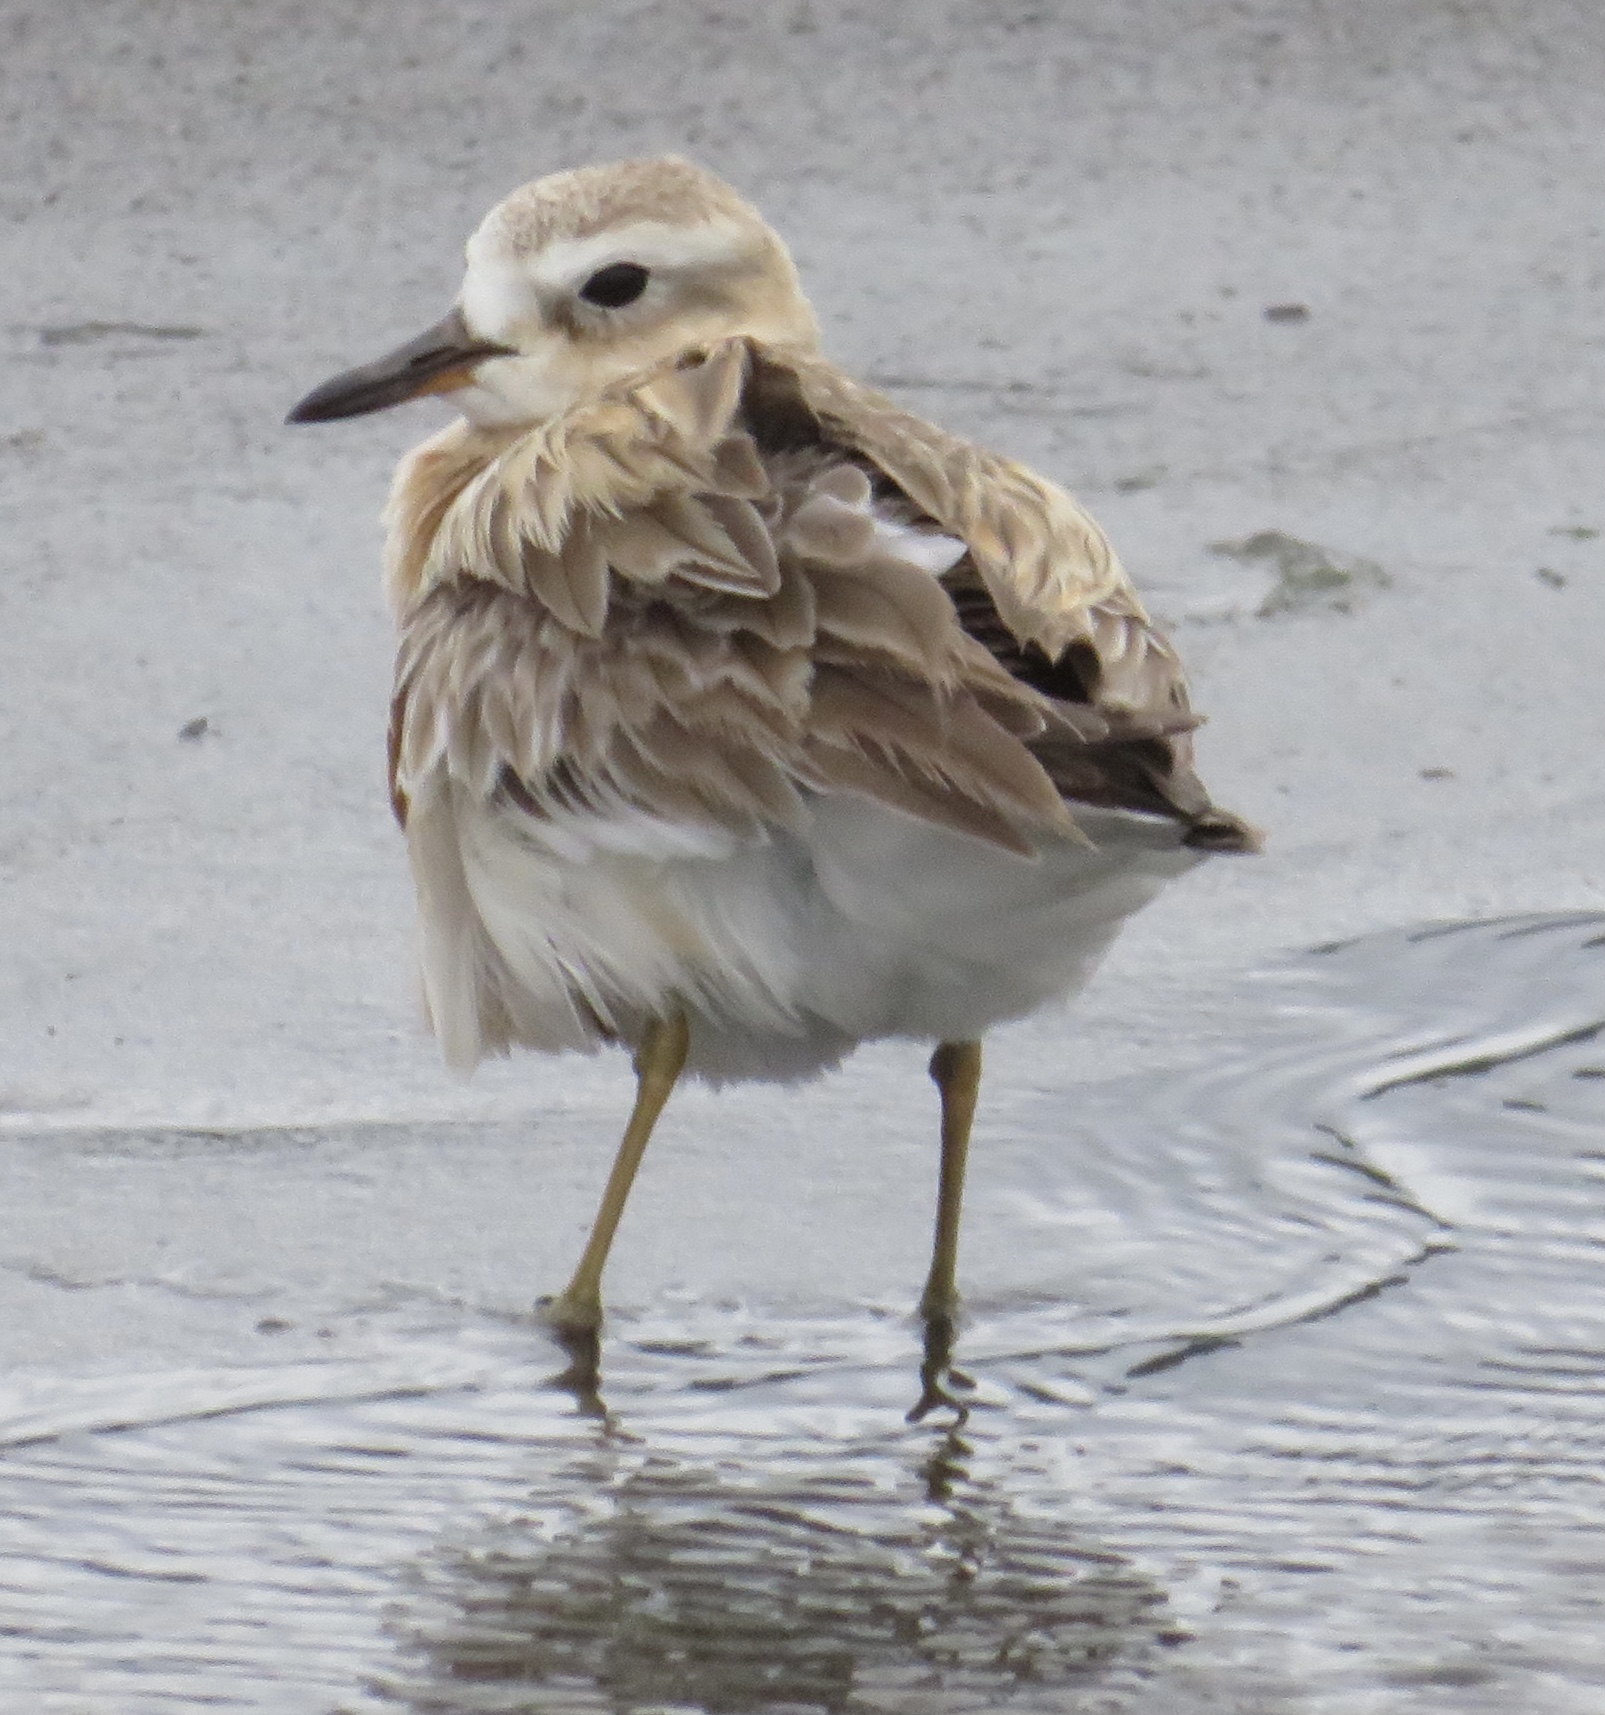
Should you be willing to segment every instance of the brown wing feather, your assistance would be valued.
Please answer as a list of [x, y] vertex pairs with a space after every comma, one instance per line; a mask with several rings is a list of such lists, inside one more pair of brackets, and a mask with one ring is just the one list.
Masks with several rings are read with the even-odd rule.
[[[478, 795], [500, 796], [533, 817], [575, 808], [645, 810], [673, 819], [739, 829], [800, 825], [806, 792], [855, 791], [1026, 854], [1044, 831], [1074, 832], [1058, 792], [1025, 741], [1045, 730], [1036, 695], [1013, 681], [963, 630], [955, 607], [928, 569], [902, 558], [871, 515], [868, 477], [840, 457], [763, 464], [746, 434], [712, 418], [702, 389], [686, 417], [699, 429], [747, 445], [745, 456], [657, 444], [655, 469], [671, 459], [697, 475], [617, 513], [580, 509], [563, 538], [548, 546], [516, 529], [516, 506], [499, 496], [484, 508], [494, 564], [461, 564], [404, 606], [392, 738], [392, 788], [399, 815], [427, 776], [442, 768]], [[655, 434], [671, 410], [672, 390], [656, 390]], [[396, 509], [409, 519], [427, 515], [427, 505], [402, 495]], [[752, 469], [764, 471], [765, 492], [753, 496]], [[736, 473], [729, 492], [715, 486], [724, 468]]]
[[825, 441], [870, 460], [926, 516], [967, 545], [977, 571], [1012, 633], [1057, 657], [1069, 643], [1087, 634], [1089, 609], [1119, 592], [1132, 597], [1129, 583], [1103, 532], [1070, 496], [1025, 467], [955, 437], [859, 383], [816, 353], [765, 351], [756, 362], [766, 373], [759, 390], [773, 396], [790, 388], [795, 397], [781, 414], [794, 434], [799, 413], [811, 418]]
[[1180, 661], [1170, 643], [1149, 621], [1101, 533], [1072, 500], [1022, 468], [968, 445], [853, 382], [820, 358], [760, 354], [746, 397], [747, 420], [762, 450], [793, 458], [831, 448], [861, 458], [894, 487], [911, 512], [960, 537], [970, 552], [941, 582], [963, 629], [1017, 685], [1038, 694], [1048, 719], [1025, 743], [1064, 800], [1166, 815], [1186, 825], [1185, 843], [1221, 851], [1255, 849], [1259, 836], [1237, 817], [1215, 808], [1193, 768], [1191, 731], [1197, 726]]
[[[1025, 854], [1045, 832], [1075, 833], [1066, 803], [1114, 804], [1172, 814], [1195, 834], [1240, 826], [1213, 811], [1185, 760], [1190, 716], [1176, 658], [1151, 629], [1091, 521], [1041, 480], [925, 426], [810, 358], [804, 377], [735, 342], [565, 422], [500, 439], [451, 430], [403, 467], [390, 516], [407, 539], [391, 550], [401, 634], [391, 740], [391, 788], [399, 817], [425, 778], [441, 769], [478, 796], [510, 802], [529, 816], [627, 809], [737, 830], [799, 825], [807, 792], [854, 791]], [[922, 560], [919, 538], [933, 524], [969, 549], [943, 583]], [[917, 527], [901, 536], [876, 522], [888, 501]], [[1071, 540], [1070, 573], [1055, 568], [1050, 549]]]

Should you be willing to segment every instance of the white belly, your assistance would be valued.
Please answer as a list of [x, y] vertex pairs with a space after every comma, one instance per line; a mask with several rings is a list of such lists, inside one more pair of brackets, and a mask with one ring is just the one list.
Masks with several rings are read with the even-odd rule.
[[860, 798], [818, 798], [807, 832], [751, 839], [639, 817], [536, 822], [513, 808], [491, 808], [446, 785], [414, 803], [407, 828], [423, 919], [423, 975], [430, 1015], [449, 1062], [462, 1069], [518, 1043], [544, 1050], [592, 1049], [610, 1037], [632, 1041], [647, 1018], [682, 1004], [692, 1021], [689, 1070], [712, 1080], [796, 1080], [830, 1067], [859, 1042], [888, 1037], [963, 1041], [1081, 988], [1125, 919], [1198, 859], [1171, 822], [1121, 812], [1077, 811], [1094, 848], [1055, 839], [1032, 861]]

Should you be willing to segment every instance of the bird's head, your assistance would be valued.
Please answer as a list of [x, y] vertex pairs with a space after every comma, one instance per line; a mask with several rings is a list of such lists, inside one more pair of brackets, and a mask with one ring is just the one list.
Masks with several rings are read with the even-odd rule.
[[625, 381], [722, 340], [745, 336], [769, 344], [813, 346], [818, 330], [786, 246], [754, 209], [716, 176], [681, 158], [625, 161], [555, 174], [520, 188], [493, 209], [467, 243], [467, 273], [456, 305], [442, 322], [383, 358], [335, 377], [300, 401], [289, 421], [316, 422], [363, 414], [430, 393], [445, 393], [476, 424], [513, 426], [549, 420]]

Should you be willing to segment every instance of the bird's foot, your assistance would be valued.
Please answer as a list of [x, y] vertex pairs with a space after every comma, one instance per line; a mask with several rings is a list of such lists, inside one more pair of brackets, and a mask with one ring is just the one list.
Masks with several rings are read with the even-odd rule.
[[569, 1289], [560, 1294], [543, 1297], [537, 1301], [536, 1312], [539, 1319], [565, 1344], [572, 1339], [598, 1339], [602, 1327], [603, 1313], [600, 1298], [587, 1295], [576, 1295]]
[[956, 1412], [955, 1427], [967, 1419], [970, 1407], [950, 1390], [957, 1388], [962, 1391], [973, 1390], [975, 1384], [972, 1378], [952, 1366], [951, 1359], [956, 1330], [956, 1317], [952, 1309], [934, 1311], [926, 1309], [924, 1313], [924, 1349], [919, 1373], [922, 1389], [920, 1398], [907, 1414], [907, 1422], [917, 1423], [939, 1406]]
[[600, 1397], [600, 1332], [602, 1317], [600, 1303], [573, 1298], [567, 1293], [538, 1300], [536, 1315], [552, 1333], [569, 1358], [568, 1367], [552, 1379], [552, 1384], [573, 1393], [581, 1408], [599, 1416], [605, 1413]]

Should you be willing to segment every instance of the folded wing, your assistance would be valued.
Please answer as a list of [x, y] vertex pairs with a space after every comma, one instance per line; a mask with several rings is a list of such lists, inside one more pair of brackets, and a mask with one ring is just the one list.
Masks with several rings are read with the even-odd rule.
[[816, 360], [756, 352], [737, 341], [557, 423], [499, 437], [458, 425], [404, 464], [392, 501], [391, 586], [401, 625], [390, 769], [398, 816], [435, 779], [523, 811], [533, 829], [637, 818], [721, 837], [801, 824], [809, 793], [857, 792], [1024, 855], [1049, 832], [1073, 836], [1076, 802], [1145, 810], [1178, 820], [1191, 844], [1244, 844], [1247, 831], [1211, 806], [1189, 765], [1187, 692], [1173, 653], [1149, 625], [1100, 533], [1068, 498], [1025, 471], [944, 435]]

